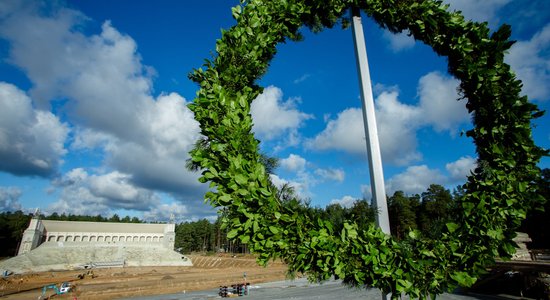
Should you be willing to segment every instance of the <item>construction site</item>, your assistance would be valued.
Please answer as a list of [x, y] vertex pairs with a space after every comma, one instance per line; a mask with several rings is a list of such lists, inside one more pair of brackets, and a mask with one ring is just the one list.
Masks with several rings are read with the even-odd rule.
[[[255, 284], [281, 280], [285, 279], [287, 267], [279, 262], [274, 262], [266, 268], [258, 266], [254, 257], [250, 256], [217, 255], [206, 256], [189, 256], [193, 266], [182, 266], [112, 267], [107, 268], [95, 266], [91, 269], [85, 269], [61, 271], [50, 271], [15, 274], [0, 279], [0, 298], [5, 299], [62, 299], [113, 299], [142, 296], [191, 292], [217, 288], [221, 286], [242, 283], [244, 273], [248, 283]], [[61, 286], [64, 282], [71, 285], [71, 290], [61, 293]]]
[[[186, 255], [174, 251], [174, 224], [135, 224], [40, 220], [34, 216], [25, 232], [17, 256], [0, 261], [0, 296], [4, 299], [112, 299], [143, 297], [154, 297], [142, 299], [160, 299], [158, 295], [173, 295], [185, 299], [199, 291], [200, 295], [191, 299], [202, 299], [250, 296], [249, 291], [262, 283], [275, 284], [277, 288], [263, 293], [273, 293], [269, 299], [279, 295], [284, 287], [297, 287], [296, 281], [279, 284], [274, 283], [285, 279], [288, 267], [280, 261], [271, 262], [267, 268], [257, 266], [256, 257], [249, 254], [221, 253]], [[548, 295], [550, 266], [547, 253], [527, 249], [526, 243], [532, 241], [527, 234], [519, 233], [515, 239], [518, 247], [512, 261], [498, 261], [486, 278], [481, 279], [469, 293], [477, 291], [490, 295], [495, 293], [524, 296], [535, 295]], [[367, 291], [344, 291], [340, 282], [333, 281], [322, 289], [317, 286], [310, 292], [308, 283], [304, 282], [300, 289], [294, 289], [290, 294], [302, 299], [311, 299], [315, 293], [325, 290], [320, 294], [315, 294], [315, 299], [328, 299], [326, 288], [330, 286], [331, 291], [341, 293], [350, 299], [366, 296]]]

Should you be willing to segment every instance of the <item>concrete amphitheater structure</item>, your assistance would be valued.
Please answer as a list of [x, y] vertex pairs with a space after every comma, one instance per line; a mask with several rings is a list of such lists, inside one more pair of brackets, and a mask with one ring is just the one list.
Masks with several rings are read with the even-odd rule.
[[4, 261], [0, 262], [0, 269], [7, 270], [17, 273], [36, 272], [52, 270], [62, 270], [95, 267], [152, 266], [192, 266], [190, 259], [174, 251], [175, 233], [175, 224], [155, 224], [63, 221], [41, 220], [37, 218], [33, 218], [24, 234], [17, 256]]

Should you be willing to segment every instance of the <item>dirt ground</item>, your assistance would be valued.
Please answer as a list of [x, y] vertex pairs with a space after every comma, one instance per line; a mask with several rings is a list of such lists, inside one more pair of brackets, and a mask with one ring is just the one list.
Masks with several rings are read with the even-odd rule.
[[46, 298], [51, 295], [51, 299], [115, 299], [125, 297], [149, 295], [167, 294], [216, 288], [222, 285], [229, 285], [243, 282], [243, 276], [246, 271], [246, 280], [252, 284], [281, 280], [285, 278], [287, 267], [279, 262], [273, 262], [266, 268], [258, 266], [253, 257], [209, 256], [190, 256], [194, 264], [194, 267], [133, 267], [102, 269], [93, 269], [94, 279], [89, 276], [78, 280], [78, 275], [87, 272], [83, 270], [46, 272], [11, 276], [7, 278], [0, 279], [0, 299], [38, 299], [42, 293], [42, 287], [49, 284], [55, 284], [59, 285], [63, 282], [70, 282], [75, 287], [70, 293], [56, 296], [54, 291], [49, 289], [46, 294]]

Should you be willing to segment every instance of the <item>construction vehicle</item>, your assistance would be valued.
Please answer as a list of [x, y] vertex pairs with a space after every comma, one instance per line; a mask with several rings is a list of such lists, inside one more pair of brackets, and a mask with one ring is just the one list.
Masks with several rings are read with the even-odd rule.
[[90, 278], [91, 279], [95, 278], [96, 276], [92, 270], [88, 270], [88, 271], [77, 275], [77, 278], [80, 279]]
[[[65, 294], [71, 291], [72, 287], [70, 283], [68, 282], [63, 282], [59, 287], [55, 284], [52, 284], [44, 286], [42, 290], [42, 295], [38, 297], [38, 300], [44, 299], [47, 291], [51, 289], [55, 291], [55, 295], [60, 295]], [[46, 297], [49, 298], [49, 297], [50, 296]]]

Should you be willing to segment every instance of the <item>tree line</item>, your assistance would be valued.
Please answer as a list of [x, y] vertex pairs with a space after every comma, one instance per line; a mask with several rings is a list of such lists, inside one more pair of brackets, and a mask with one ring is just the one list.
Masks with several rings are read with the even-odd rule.
[[[397, 191], [392, 195], [387, 197], [391, 232], [392, 236], [398, 240], [405, 240], [411, 231], [415, 231], [422, 236], [432, 239], [437, 239], [444, 231], [447, 223], [456, 221], [459, 200], [464, 194], [462, 187], [458, 186], [452, 191], [438, 184], [431, 184], [424, 193], [407, 195], [402, 191]], [[296, 194], [291, 186], [283, 185], [278, 191], [277, 195], [282, 204], [302, 214], [306, 214], [313, 220], [318, 219], [329, 220], [332, 224], [335, 232], [341, 232], [344, 221], [355, 221], [361, 229], [374, 224], [377, 211], [366, 199], [358, 199], [349, 207], [345, 207], [337, 203], [327, 205], [326, 207], [312, 206], [310, 201], [301, 199]], [[193, 222], [185, 222], [176, 225], [176, 237], [175, 246], [181, 253], [200, 252], [214, 252], [218, 251], [234, 253], [247, 252], [246, 246], [235, 240], [231, 241], [226, 238], [227, 233], [222, 226], [224, 219], [231, 219], [223, 209], [213, 223], [205, 219]], [[540, 181], [536, 183], [540, 189], [540, 193], [547, 199], [545, 211], [531, 211], [518, 231], [527, 232], [533, 240], [530, 247], [540, 249], [550, 249], [550, 169], [544, 169]]]
[[[411, 230], [415, 230], [420, 234], [429, 238], [437, 238], [443, 232], [446, 223], [453, 221], [456, 214], [458, 199], [463, 196], [464, 192], [460, 186], [451, 191], [440, 185], [432, 184], [421, 194], [406, 195], [403, 191], [397, 191], [392, 195], [387, 197], [391, 231], [392, 236], [399, 240], [406, 239]], [[227, 233], [223, 227], [224, 220], [231, 219], [223, 209], [215, 220], [211, 221], [206, 219], [184, 222], [175, 225], [175, 249], [182, 253], [201, 252], [215, 252], [244, 253], [249, 251], [245, 245], [236, 240], [227, 240]], [[375, 222], [376, 211], [367, 200], [361, 199], [354, 202], [352, 206], [346, 207], [339, 204], [330, 204], [323, 208], [316, 206], [312, 206], [310, 201], [300, 199], [289, 184], [277, 189], [277, 195], [283, 205], [308, 216], [313, 220], [318, 219], [328, 220], [333, 224], [334, 232], [340, 232], [345, 220], [353, 220], [363, 229]], [[10, 212], [0, 212], [0, 258], [15, 255], [24, 231], [28, 226], [32, 215], [20, 211]], [[545, 211], [533, 211], [529, 212], [519, 231], [527, 232], [533, 240], [530, 247], [541, 249], [550, 249], [550, 201], [546, 201]], [[41, 215], [41, 219], [52, 220], [107, 222], [144, 223], [140, 218], [127, 216], [122, 218], [115, 214], [108, 218], [100, 215], [92, 216], [54, 213], [48, 216]], [[543, 169], [541, 178], [537, 184], [543, 197], [550, 200], [550, 169]]]

